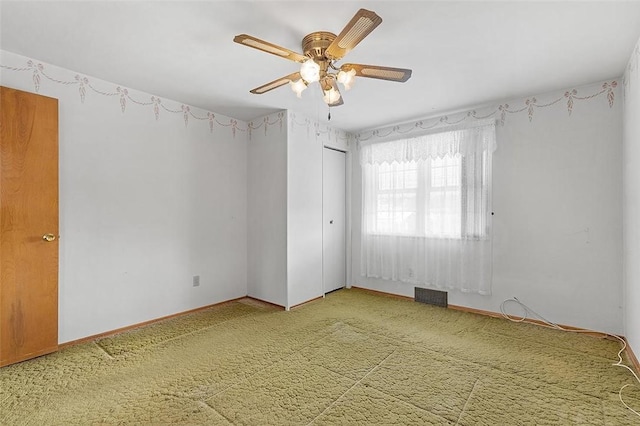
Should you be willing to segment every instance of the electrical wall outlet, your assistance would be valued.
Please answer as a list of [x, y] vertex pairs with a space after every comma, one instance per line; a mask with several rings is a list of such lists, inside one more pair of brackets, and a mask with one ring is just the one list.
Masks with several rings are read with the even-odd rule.
[[194, 288], [195, 287], [200, 286], [200, 276], [198, 275], [194, 275], [196, 276], [193, 276], [192, 284]]

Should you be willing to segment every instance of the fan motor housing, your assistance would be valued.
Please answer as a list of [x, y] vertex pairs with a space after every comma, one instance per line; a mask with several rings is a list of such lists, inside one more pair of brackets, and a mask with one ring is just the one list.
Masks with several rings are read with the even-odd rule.
[[326, 50], [336, 37], [336, 35], [329, 32], [320, 31], [307, 34], [302, 41], [302, 47], [304, 55], [313, 59], [317, 62], [326, 61], [325, 52]]

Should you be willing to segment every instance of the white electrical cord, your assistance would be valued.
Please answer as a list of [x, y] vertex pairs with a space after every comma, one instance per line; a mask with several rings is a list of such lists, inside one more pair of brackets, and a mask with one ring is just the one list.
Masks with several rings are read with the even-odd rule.
[[[618, 361], [611, 365], [625, 368], [630, 371], [640, 385], [640, 379], [634, 370], [623, 363], [622, 353], [624, 352], [627, 346], [627, 342], [619, 336], [602, 332], [595, 332], [590, 330], [576, 329], [568, 329], [549, 321], [520, 301], [515, 297], [512, 298], [504, 300], [500, 306], [500, 310], [503, 317], [510, 321], [519, 323], [526, 322], [549, 328], [570, 332], [596, 334], [601, 335], [603, 338], [607, 336], [612, 337], [618, 340], [622, 343], [622, 347], [618, 353]], [[505, 305], [510, 302], [515, 303], [523, 309], [524, 313], [520, 318], [509, 316], [505, 311]], [[619, 390], [618, 395], [620, 400], [623, 405], [637, 416], [640, 417], [640, 413], [625, 403], [622, 397], [622, 391], [628, 386], [634, 386], [631, 384], [626, 384]], [[542, 322], [542, 324], [532, 321], [532, 318]]]

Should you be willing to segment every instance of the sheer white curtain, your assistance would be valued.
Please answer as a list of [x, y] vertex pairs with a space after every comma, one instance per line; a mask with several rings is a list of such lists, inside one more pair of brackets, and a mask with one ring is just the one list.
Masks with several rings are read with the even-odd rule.
[[492, 123], [476, 127], [443, 131], [412, 138], [362, 146], [360, 152], [363, 188], [361, 267], [362, 275], [406, 282], [444, 289], [451, 289], [482, 294], [491, 294], [491, 166], [492, 154], [496, 147], [495, 127]]

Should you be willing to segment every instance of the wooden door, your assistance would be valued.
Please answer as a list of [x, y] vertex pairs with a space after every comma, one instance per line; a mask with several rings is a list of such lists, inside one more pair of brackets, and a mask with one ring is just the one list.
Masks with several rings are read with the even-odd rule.
[[325, 293], [344, 287], [346, 283], [346, 153], [328, 148], [324, 148], [323, 157], [323, 284]]
[[0, 367], [55, 351], [58, 347], [58, 100], [22, 91], [0, 87], [1, 114], [0, 129], [0, 358]]

